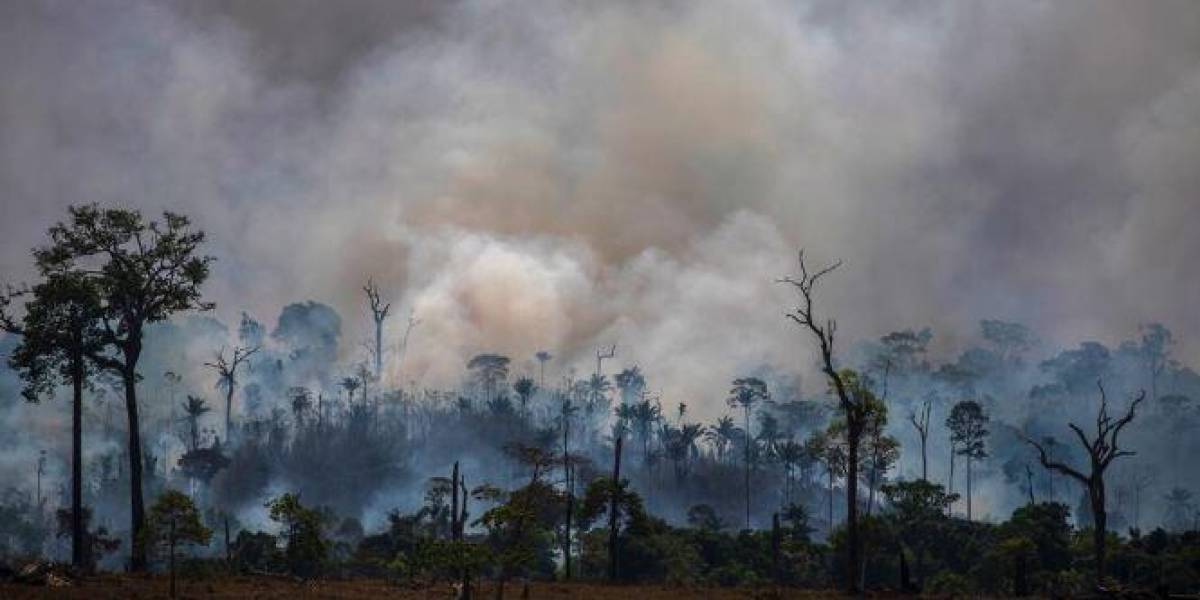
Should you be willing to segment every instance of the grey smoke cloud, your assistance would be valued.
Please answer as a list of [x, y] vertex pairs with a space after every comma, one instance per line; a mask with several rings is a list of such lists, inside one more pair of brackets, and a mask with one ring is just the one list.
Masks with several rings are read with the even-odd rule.
[[1160, 319], [1179, 334], [1183, 354], [1196, 357], [1200, 274], [1190, 259], [1198, 254], [1200, 130], [1200, 4], [919, 2], [896, 6], [826, 2], [513, 3], [488, 0], [454, 2], [158, 3], [114, 1], [9, 3], [0, 8], [0, 272], [5, 280], [28, 277], [28, 250], [70, 203], [96, 201], [186, 212], [211, 235], [210, 251], [220, 258], [208, 290], [226, 324], [245, 309], [269, 324], [286, 303], [311, 299], [335, 306], [343, 317], [343, 359], [354, 360], [368, 327], [359, 288], [369, 275], [391, 292], [397, 309], [388, 334], [396, 340], [410, 309], [421, 318], [404, 364], [390, 363], [391, 381], [455, 382], [470, 353], [495, 350], [524, 359], [545, 347], [586, 373], [596, 344], [618, 343], [620, 364], [640, 363], [668, 401], [684, 400], [708, 417], [723, 411], [722, 392], [734, 374], [766, 364], [807, 371], [809, 345], [781, 319], [788, 292], [771, 282], [792, 269], [796, 247], [847, 263], [821, 296], [847, 340], [932, 324], [943, 348], [956, 348], [986, 316], [1023, 320], [1064, 342], [1128, 337], [1140, 322]]

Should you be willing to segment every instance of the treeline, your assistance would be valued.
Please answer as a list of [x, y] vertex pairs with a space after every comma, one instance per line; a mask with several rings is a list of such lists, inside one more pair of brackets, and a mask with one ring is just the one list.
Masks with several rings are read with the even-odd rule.
[[[1200, 377], [1173, 356], [1171, 331], [1153, 323], [1115, 349], [1091, 342], [1036, 359], [1037, 334], [1015, 322], [982, 321], [979, 344], [941, 363], [930, 356], [931, 330], [902, 330], [843, 350], [836, 323], [814, 309], [819, 286], [838, 264], [812, 270], [801, 253], [796, 276], [780, 281], [797, 293], [789, 321], [815, 349], [825, 395], [805, 396], [795, 377], [766, 367], [730, 376], [730, 387], [712, 392], [729, 410], [713, 423], [697, 421], [688, 403], [663, 404], [638, 365], [605, 370], [617, 358], [616, 346], [597, 349], [593, 373], [546, 380], [555, 356], [543, 350], [521, 371], [507, 355], [484, 352], [465, 361], [463, 385], [454, 391], [388, 387], [383, 379], [384, 325], [392, 312], [374, 281], [364, 287], [375, 336], [362, 363], [338, 364], [340, 316], [314, 301], [286, 306], [272, 331], [245, 314], [232, 337], [212, 320], [171, 321], [172, 314], [213, 308], [199, 294], [212, 260], [199, 251], [204, 236], [177, 214], [149, 222], [136, 212], [85, 205], [50, 230], [50, 244], [33, 252], [40, 282], [1, 296], [0, 324], [11, 333], [9, 359], [29, 400], [51, 399], [63, 386], [72, 390], [71, 484], [60, 496], [11, 490], [0, 502], [0, 540], [8, 555], [55, 554], [55, 539], [70, 543], [75, 568], [142, 568], [195, 543], [182, 568], [320, 576], [374, 575], [412, 582], [575, 578], [628, 582], [866, 588], [937, 592], [1073, 594], [1100, 586], [1195, 591], [1200, 580], [1191, 474], [1179, 457], [1193, 448]], [[211, 357], [182, 364], [178, 344], [210, 343]], [[83, 429], [101, 424], [105, 447], [83, 453]], [[163, 541], [163, 518], [180, 519], [192, 537]], [[149, 385], [158, 392], [147, 406], [138, 390]], [[220, 398], [211, 403], [201, 391], [215, 383]], [[419, 321], [410, 315], [400, 349]]]

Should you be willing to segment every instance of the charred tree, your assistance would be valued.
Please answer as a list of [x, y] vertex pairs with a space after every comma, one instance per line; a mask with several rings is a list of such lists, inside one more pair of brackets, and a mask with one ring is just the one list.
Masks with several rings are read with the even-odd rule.
[[617, 435], [614, 445], [614, 460], [609, 515], [609, 558], [608, 573], [610, 582], [616, 583], [618, 576], [618, 545], [619, 539], [618, 534], [619, 508], [622, 492], [620, 480], [620, 471], [623, 436]]
[[1079, 482], [1086, 490], [1093, 515], [1093, 550], [1096, 584], [1101, 587], [1106, 567], [1106, 545], [1107, 525], [1106, 494], [1104, 476], [1107, 469], [1115, 459], [1136, 454], [1131, 451], [1121, 450], [1118, 444], [1121, 431], [1134, 419], [1137, 406], [1145, 399], [1145, 391], [1140, 391], [1120, 418], [1114, 418], [1108, 414], [1108, 401], [1102, 382], [1097, 380], [1101, 403], [1095, 422], [1095, 436], [1090, 439], [1083, 429], [1074, 423], [1067, 423], [1090, 458], [1089, 469], [1086, 473], [1050, 457], [1044, 445], [1028, 437], [1023, 438], [1037, 451], [1040, 462], [1045, 469], [1056, 471]]
[[232, 400], [237, 384], [237, 373], [240, 366], [246, 363], [250, 356], [258, 352], [260, 347], [246, 348], [235, 345], [231, 358], [227, 359], [223, 348], [218, 351], [214, 361], [204, 365], [218, 372], [218, 386], [225, 391], [226, 408], [224, 436], [227, 443], [231, 440], [232, 420]]
[[821, 370], [829, 381], [846, 425], [847, 456], [846, 467], [847, 519], [847, 591], [856, 595], [861, 591], [857, 575], [862, 572], [862, 552], [858, 513], [859, 447], [870, 410], [866, 398], [851, 393], [836, 366], [834, 356], [837, 325], [836, 320], [819, 318], [815, 310], [815, 290], [818, 282], [826, 275], [840, 267], [842, 263], [838, 261], [812, 272], [808, 270], [803, 250], [798, 253], [799, 277], [785, 277], [778, 281], [790, 285], [795, 290], [799, 304], [784, 315], [810, 334], [817, 343], [820, 355]]
[[382, 336], [384, 322], [389, 315], [391, 304], [382, 302], [379, 289], [369, 278], [363, 289], [367, 296], [369, 308], [371, 312], [374, 325], [374, 349], [373, 354], [376, 379], [382, 379], [382, 357], [383, 353]]
[[922, 470], [921, 480], [928, 481], [927, 443], [928, 439], [932, 404], [931, 400], [927, 398], [923, 403], [919, 412], [911, 413], [909, 417], [910, 421], [919, 434]]

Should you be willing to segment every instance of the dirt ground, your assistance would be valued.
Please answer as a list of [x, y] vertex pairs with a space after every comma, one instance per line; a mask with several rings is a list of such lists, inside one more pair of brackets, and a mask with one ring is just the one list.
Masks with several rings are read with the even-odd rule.
[[[407, 589], [379, 580], [301, 582], [263, 577], [228, 577], [218, 579], [179, 580], [179, 598], [202, 599], [364, 599], [368, 598], [425, 599], [449, 599], [455, 597], [449, 585], [425, 589]], [[695, 598], [715, 600], [836, 597], [836, 594], [797, 590], [692, 588], [656, 586], [606, 586], [587, 584], [531, 583], [528, 598], [559, 600], [582, 599], [614, 599], [655, 600], [672, 598]], [[73, 582], [70, 587], [41, 587], [17, 584], [0, 584], [0, 600], [16, 600], [42, 598], [93, 600], [169, 598], [168, 579], [161, 576], [149, 577], [106, 575]], [[505, 598], [519, 599], [523, 597], [523, 584], [510, 582], [505, 589]], [[476, 590], [475, 597], [482, 600], [494, 598], [494, 587], [484, 585]]]

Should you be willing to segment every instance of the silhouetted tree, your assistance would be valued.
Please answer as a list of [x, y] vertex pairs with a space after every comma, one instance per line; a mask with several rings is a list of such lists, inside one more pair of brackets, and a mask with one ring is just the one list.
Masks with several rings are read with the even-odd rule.
[[815, 290], [818, 281], [841, 265], [840, 261], [810, 273], [805, 262], [804, 254], [801, 250], [798, 255], [799, 277], [785, 277], [779, 281], [790, 285], [796, 291], [799, 304], [785, 315], [803, 329], [809, 332], [817, 343], [820, 354], [822, 371], [828, 379], [837, 399], [839, 408], [846, 423], [847, 451], [847, 571], [848, 575], [847, 590], [857, 594], [860, 590], [857, 574], [862, 573], [862, 552], [858, 518], [858, 489], [859, 445], [869, 411], [869, 402], [866, 396], [848, 388], [841, 371], [836, 368], [834, 357], [834, 346], [837, 327], [835, 319], [824, 320], [818, 317], [814, 309]]
[[[70, 207], [69, 220], [50, 228], [51, 246], [34, 251], [40, 266], [47, 275], [62, 276], [70, 274], [86, 278], [97, 289], [100, 305], [102, 331], [100, 337], [106, 349], [91, 356], [96, 365], [119, 376], [124, 387], [128, 425], [128, 447], [132, 535], [137, 540], [144, 526], [143, 470], [145, 463], [141, 445], [140, 424], [136, 387], [139, 378], [137, 367], [143, 348], [144, 329], [147, 324], [163, 320], [178, 311], [211, 309], [213, 305], [200, 300], [200, 286], [207, 278], [212, 257], [196, 255], [205, 234], [191, 229], [187, 216], [165, 212], [162, 221], [145, 221], [138, 210], [102, 209], [95, 204]], [[135, 545], [130, 567], [136, 571], [144, 570], [146, 564], [144, 552]]]
[[226, 359], [223, 347], [217, 352], [214, 362], [205, 363], [205, 366], [215, 370], [218, 374], [218, 388], [223, 389], [225, 393], [226, 407], [224, 436], [227, 442], [231, 439], [232, 421], [232, 400], [237, 384], [237, 373], [240, 366], [244, 364], [253, 355], [259, 351], [259, 347], [245, 348], [235, 345], [231, 358]]
[[1093, 515], [1093, 538], [1096, 584], [1101, 585], [1105, 572], [1107, 524], [1106, 497], [1104, 476], [1107, 469], [1116, 458], [1134, 455], [1132, 451], [1121, 450], [1118, 444], [1120, 432], [1135, 418], [1136, 407], [1145, 399], [1145, 391], [1140, 392], [1133, 400], [1124, 415], [1116, 419], [1109, 415], [1107, 398], [1102, 382], [1097, 381], [1101, 402], [1095, 425], [1095, 436], [1090, 439], [1083, 429], [1073, 423], [1068, 424], [1089, 456], [1090, 468], [1086, 473], [1053, 458], [1048, 454], [1044, 444], [1027, 437], [1025, 441], [1034, 447], [1044, 468], [1054, 470], [1078, 481], [1086, 490]]
[[[9, 357], [9, 366], [16, 370], [25, 383], [23, 394], [31, 402], [52, 395], [60, 382], [70, 383], [72, 390], [72, 493], [72, 563], [79, 568], [85, 567], [86, 555], [82, 497], [82, 401], [83, 391], [94, 368], [88, 357], [102, 348], [99, 326], [100, 305], [96, 287], [84, 276], [75, 273], [47, 274], [39, 262], [38, 267], [47, 278], [28, 291], [24, 317], [19, 323], [7, 310], [11, 301], [8, 295], [0, 295], [0, 329], [21, 336], [21, 341]], [[15, 298], [27, 293], [15, 293]]]
[[535, 393], [537, 388], [533, 380], [527, 377], [520, 377], [513, 383], [513, 390], [518, 396], [521, 408], [521, 416], [523, 420], [527, 418], [528, 414], [527, 409], [529, 400]]
[[472, 372], [475, 378], [481, 385], [485, 393], [485, 401], [491, 401], [494, 397], [497, 384], [507, 379], [508, 373], [509, 358], [501, 355], [484, 353], [477, 355], [469, 360], [467, 366], [468, 370]]
[[188, 424], [190, 436], [190, 441], [189, 450], [197, 450], [199, 447], [199, 419], [211, 410], [206, 404], [205, 400], [196, 396], [188, 395], [186, 401], [183, 405], [186, 420]]
[[958, 454], [965, 457], [967, 472], [967, 519], [972, 520], [972, 463], [987, 456], [985, 440], [989, 432], [986, 428], [989, 418], [979, 403], [972, 400], [956, 402], [945, 424], [951, 432], [951, 440]]
[[167, 551], [170, 577], [170, 598], [177, 598], [176, 575], [176, 547], [181, 544], [206, 545], [211, 537], [211, 530], [204, 526], [199, 513], [192, 501], [187, 495], [175, 490], [168, 490], [160, 495], [151, 509], [140, 543], [150, 551], [162, 548]]
[[921, 479], [928, 482], [928, 470], [927, 447], [932, 406], [932, 402], [931, 398], [926, 398], [920, 408], [919, 412], [910, 413], [909, 417], [910, 421], [917, 430], [919, 436], [922, 466], [922, 472]]
[[375, 370], [375, 378], [382, 379], [382, 360], [383, 352], [382, 335], [384, 323], [389, 314], [391, 304], [382, 301], [379, 289], [369, 278], [363, 289], [368, 299], [368, 307], [371, 311], [374, 327], [374, 344], [373, 355]]
[[751, 499], [750, 474], [752, 456], [751, 449], [750, 422], [751, 413], [755, 404], [769, 400], [770, 396], [765, 383], [760, 379], [752, 377], [734, 379], [727, 401], [730, 407], [739, 408], [743, 411], [745, 427], [744, 459], [746, 528], [750, 528]]

